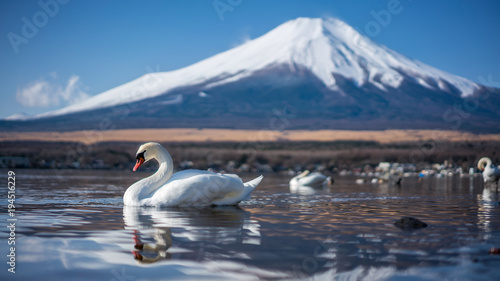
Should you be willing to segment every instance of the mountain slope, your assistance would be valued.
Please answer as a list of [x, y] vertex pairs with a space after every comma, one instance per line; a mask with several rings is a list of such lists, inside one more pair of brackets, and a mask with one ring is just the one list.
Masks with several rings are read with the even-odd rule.
[[[360, 34], [347, 24], [337, 19], [298, 18], [284, 23], [262, 36], [237, 47], [181, 69], [168, 72], [147, 74], [135, 80], [95, 96], [81, 103], [37, 116], [32, 120], [31, 124], [43, 124], [47, 121], [56, 122], [65, 130], [79, 128], [95, 127], [96, 120], [104, 115], [114, 119], [114, 127], [215, 127], [248, 128], [269, 127], [269, 121], [278, 109], [293, 111], [293, 122], [289, 122], [288, 129], [299, 128], [381, 128], [432, 128], [448, 123], [442, 115], [455, 105], [491, 92], [489, 99], [498, 100], [498, 92], [406, 57], [374, 42]], [[462, 129], [474, 129], [477, 120], [485, 130], [499, 117], [494, 105], [479, 105]]]

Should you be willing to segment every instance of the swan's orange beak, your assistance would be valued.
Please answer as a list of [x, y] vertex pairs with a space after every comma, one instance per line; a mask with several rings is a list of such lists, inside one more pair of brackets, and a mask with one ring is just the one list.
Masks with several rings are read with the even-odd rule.
[[145, 159], [141, 157], [139, 157], [138, 156], [137, 161], [133, 169], [134, 173], [145, 161]]

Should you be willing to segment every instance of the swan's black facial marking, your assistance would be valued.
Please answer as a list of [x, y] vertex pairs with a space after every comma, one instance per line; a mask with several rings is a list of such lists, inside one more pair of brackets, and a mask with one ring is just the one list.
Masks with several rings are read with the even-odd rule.
[[144, 152], [137, 153], [136, 158], [136, 163], [133, 169], [134, 173], [144, 162], [146, 162], [145, 158], [145, 154], [146, 150], [142, 151]]
[[138, 160], [142, 159], [141, 160], [145, 161], [145, 155], [144, 155], [146, 151], [145, 149], [143, 152], [139, 153], [136, 155], [136, 159]]

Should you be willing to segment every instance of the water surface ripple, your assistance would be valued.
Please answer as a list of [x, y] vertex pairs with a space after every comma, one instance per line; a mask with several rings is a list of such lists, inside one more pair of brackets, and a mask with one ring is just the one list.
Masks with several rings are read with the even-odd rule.
[[[0, 272], [1, 280], [272, 280], [401, 280], [409, 277], [413, 280], [500, 280], [500, 255], [488, 255], [490, 247], [500, 247], [500, 214], [499, 193], [484, 187], [480, 177], [405, 178], [400, 187], [384, 184], [355, 184], [355, 178], [337, 178], [333, 187], [317, 189], [307, 187], [289, 189], [287, 176], [267, 175], [250, 200], [237, 207], [190, 208], [140, 208], [123, 206], [122, 195], [127, 186], [148, 174], [119, 171], [68, 171], [60, 179], [50, 170], [17, 170], [16, 175], [16, 219], [16, 274], [7, 273], [7, 255], [1, 256], [4, 267]], [[413, 216], [427, 223], [427, 228], [407, 232], [395, 227], [394, 222], [403, 216]], [[0, 232], [2, 254], [7, 252], [8, 228]], [[1, 200], [1, 218], [7, 222], [6, 198]], [[2, 187], [2, 194], [6, 194], [6, 187]]]

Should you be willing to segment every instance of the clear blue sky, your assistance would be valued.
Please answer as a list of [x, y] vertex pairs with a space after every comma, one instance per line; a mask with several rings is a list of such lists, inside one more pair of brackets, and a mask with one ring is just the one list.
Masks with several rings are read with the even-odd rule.
[[[390, 22], [381, 26], [377, 35], [366, 31], [367, 24], [375, 19], [372, 13], [388, 9], [393, 0], [376, 1], [368, 0], [351, 1], [343, 0], [308, 1], [288, 0], [221, 0], [191, 1], [187, 0], [171, 1], [104, 1], [58, 0], [69, 3], [60, 4], [55, 0], [41, 0], [42, 3], [49, 3], [47, 12], [37, 1], [0, 1], [0, 94], [1, 118], [20, 112], [35, 114], [62, 107], [81, 98], [94, 95], [134, 79], [152, 70], [167, 71], [186, 66], [235, 46], [250, 38], [256, 38], [284, 22], [299, 17], [338, 17], [375, 41], [405, 55], [457, 75], [479, 82], [479, 75], [487, 78], [490, 74], [497, 87], [500, 79], [500, 1], [451, 0], [447, 1], [416, 0], [400, 0], [401, 11], [397, 14], [392, 14]], [[214, 8], [214, 2], [235, 6], [221, 13]], [[37, 30], [29, 28], [32, 23]]]

